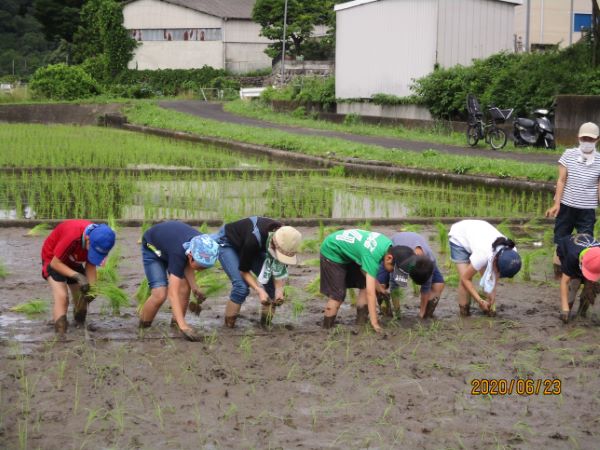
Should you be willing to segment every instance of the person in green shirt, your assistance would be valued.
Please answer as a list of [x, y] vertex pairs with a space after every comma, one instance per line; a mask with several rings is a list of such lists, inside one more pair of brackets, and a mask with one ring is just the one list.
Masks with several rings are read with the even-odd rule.
[[378, 289], [382, 289], [377, 280], [378, 269], [382, 262], [386, 272], [393, 272], [392, 278], [398, 285], [406, 285], [409, 275], [417, 284], [421, 284], [429, 278], [433, 270], [433, 262], [424, 256], [417, 256], [413, 250], [405, 246], [393, 246], [392, 241], [381, 233], [355, 229], [336, 231], [325, 239], [320, 249], [320, 292], [328, 298], [324, 315], [323, 328], [330, 328], [334, 326], [337, 313], [346, 296], [346, 288], [359, 288], [356, 323], [362, 326], [370, 317], [370, 323], [376, 332], [382, 332], [378, 322], [376, 306], [377, 305], [376, 294]]

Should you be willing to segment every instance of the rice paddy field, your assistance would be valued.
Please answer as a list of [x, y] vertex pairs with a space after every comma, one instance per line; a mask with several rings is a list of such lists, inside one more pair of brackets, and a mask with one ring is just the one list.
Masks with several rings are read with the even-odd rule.
[[[0, 124], [0, 220], [35, 219], [41, 226], [0, 227], [0, 448], [15, 449], [159, 449], [239, 449], [538, 448], [597, 448], [600, 413], [600, 333], [597, 309], [565, 326], [558, 319], [558, 287], [551, 274], [552, 228], [540, 219], [552, 196], [545, 193], [488, 189], [407, 180], [345, 177], [340, 171], [300, 171], [285, 164], [221, 149], [99, 128]], [[244, 305], [237, 329], [222, 328], [224, 306], [228, 296], [229, 284], [220, 267], [201, 274], [198, 281], [210, 298], [200, 315], [186, 318], [205, 338], [203, 343], [189, 343], [169, 326], [171, 315], [166, 303], [148, 332], [137, 330], [137, 306], [145, 297], [139, 238], [151, 221], [166, 219], [228, 221], [252, 214], [279, 218], [356, 219], [358, 225], [388, 234], [402, 229], [420, 232], [428, 237], [448, 284], [433, 320], [418, 320], [418, 294], [412, 286], [396, 294], [402, 306], [397, 317], [383, 317], [384, 336], [354, 325], [353, 291], [340, 311], [338, 327], [328, 332], [319, 327], [325, 301], [318, 293], [318, 250], [321, 240], [338, 226], [300, 227], [304, 240], [299, 265], [291, 268], [286, 304], [277, 309], [271, 329], [263, 329], [258, 325], [259, 303], [252, 294]], [[85, 329], [71, 326], [65, 342], [55, 340], [51, 322], [51, 295], [39, 264], [41, 244], [51, 227], [42, 221], [79, 217], [107, 221], [117, 228], [117, 244], [103, 269]], [[457, 276], [448, 256], [446, 217], [494, 217], [505, 219], [497, 228], [515, 239], [523, 258], [523, 268], [515, 280], [501, 280], [496, 318], [474, 313], [471, 318], [459, 319], [456, 295]], [[119, 227], [118, 219], [139, 219], [141, 227]], [[372, 226], [381, 218], [397, 219], [397, 226]], [[508, 219], [518, 219], [525, 224], [513, 227]], [[415, 219], [431, 218], [419, 225]], [[216, 231], [203, 224], [202, 231]]]

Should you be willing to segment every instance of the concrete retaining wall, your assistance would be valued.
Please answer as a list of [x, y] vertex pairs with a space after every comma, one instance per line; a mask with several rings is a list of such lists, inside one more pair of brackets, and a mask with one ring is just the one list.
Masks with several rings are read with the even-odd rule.
[[91, 104], [76, 104], [59, 103], [55, 104], [18, 104], [0, 105], [0, 122], [27, 123], [53, 123], [87, 125], [98, 125], [99, 117], [109, 114], [118, 112], [122, 106], [118, 104], [107, 104], [103, 105]]
[[433, 119], [429, 111], [426, 107], [418, 105], [379, 105], [372, 103], [345, 103], [337, 103], [337, 114], [355, 114], [361, 116], [370, 116], [392, 118], [396, 119], [425, 120], [432, 121]]

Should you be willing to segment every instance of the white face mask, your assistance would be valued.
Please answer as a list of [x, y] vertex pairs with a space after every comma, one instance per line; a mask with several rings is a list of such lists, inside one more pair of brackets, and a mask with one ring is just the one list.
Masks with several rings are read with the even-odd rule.
[[583, 153], [587, 154], [592, 153], [595, 149], [595, 145], [597, 145], [593, 142], [584, 142], [580, 141], [579, 146], [580, 151]]

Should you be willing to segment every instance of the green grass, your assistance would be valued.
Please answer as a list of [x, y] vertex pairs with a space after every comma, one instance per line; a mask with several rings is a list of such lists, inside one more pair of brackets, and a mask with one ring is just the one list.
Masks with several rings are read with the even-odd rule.
[[147, 165], [156, 166], [171, 166], [197, 168], [222, 168], [249, 167], [268, 168], [281, 166], [267, 162], [265, 158], [254, 158], [211, 146], [171, 140], [113, 129], [87, 126], [79, 127], [63, 125], [13, 124], [0, 124], [0, 141], [4, 150], [0, 153], [0, 166], [5, 167], [110, 168], [123, 168]]
[[6, 267], [2, 261], [0, 261], [0, 279], [2, 279], [6, 278], [9, 274], [8, 269], [7, 271]]
[[25, 314], [29, 316], [35, 315], [47, 312], [49, 309], [49, 303], [47, 300], [39, 299], [33, 299], [28, 301], [14, 306], [8, 309], [11, 311]]
[[45, 223], [41, 223], [37, 225], [36, 225], [27, 232], [27, 236], [47, 236], [50, 232], [49, 225]]
[[338, 157], [353, 157], [388, 162], [392, 165], [464, 174], [477, 174], [546, 181], [556, 179], [556, 165], [531, 163], [525, 164], [518, 161], [494, 160], [490, 158], [461, 156], [440, 153], [434, 150], [419, 152], [405, 150], [399, 151], [372, 145], [359, 144], [340, 139], [317, 136], [300, 136], [281, 131], [241, 125], [222, 123], [160, 108], [156, 105], [148, 103], [140, 103], [127, 108], [126, 112], [129, 122], [160, 128], [190, 132], [196, 134], [255, 144], [265, 145], [270, 147], [318, 156], [324, 156], [333, 152]]

